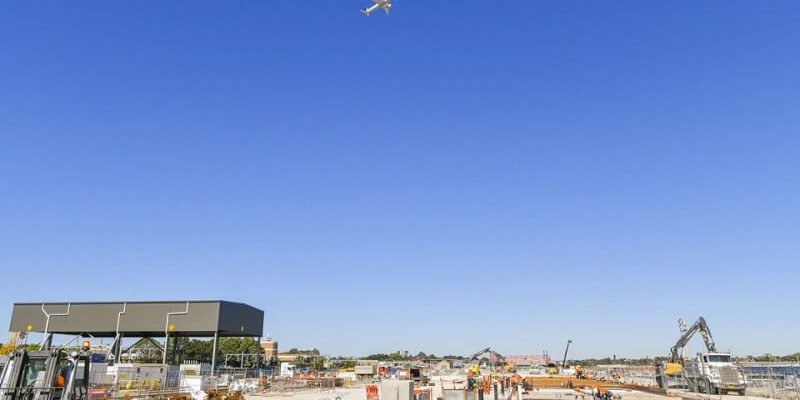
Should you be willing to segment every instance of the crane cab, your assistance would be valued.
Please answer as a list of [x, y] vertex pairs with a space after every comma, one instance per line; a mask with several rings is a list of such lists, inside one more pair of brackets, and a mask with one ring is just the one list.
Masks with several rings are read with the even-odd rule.
[[30, 351], [23, 349], [19, 349], [10, 354], [6, 367], [0, 377], [0, 400], [86, 400], [88, 389], [89, 363], [90, 359], [88, 351], [73, 352], [70, 356], [63, 350]]

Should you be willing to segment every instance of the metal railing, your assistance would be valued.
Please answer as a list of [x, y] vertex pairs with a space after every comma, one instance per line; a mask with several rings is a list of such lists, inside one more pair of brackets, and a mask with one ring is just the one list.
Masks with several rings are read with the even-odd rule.
[[[0, 399], [29, 400], [59, 399], [63, 396], [65, 388], [63, 387], [26, 387], [8, 388], [4, 387], [0, 389]], [[79, 400], [86, 397], [86, 393], [80, 391], [76, 389], [75, 391], [76, 395], [74, 399]]]

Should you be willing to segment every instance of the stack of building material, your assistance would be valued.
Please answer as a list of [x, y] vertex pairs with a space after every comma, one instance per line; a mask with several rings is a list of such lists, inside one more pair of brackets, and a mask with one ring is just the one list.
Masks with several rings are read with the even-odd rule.
[[414, 382], [409, 380], [387, 380], [381, 382], [380, 389], [380, 400], [415, 400], [414, 391]]

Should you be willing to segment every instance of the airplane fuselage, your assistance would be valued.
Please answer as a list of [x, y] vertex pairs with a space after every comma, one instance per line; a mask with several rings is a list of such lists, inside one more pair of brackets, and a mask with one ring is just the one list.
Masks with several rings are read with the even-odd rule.
[[382, 9], [388, 14], [391, 7], [391, 0], [375, 0], [375, 4], [374, 4], [367, 8], [361, 11], [365, 15], [369, 16], [378, 9]]

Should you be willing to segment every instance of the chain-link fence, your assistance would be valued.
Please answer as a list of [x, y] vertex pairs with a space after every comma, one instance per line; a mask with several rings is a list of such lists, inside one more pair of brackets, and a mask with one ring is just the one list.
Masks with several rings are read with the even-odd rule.
[[[746, 396], [761, 397], [782, 400], [800, 400], [800, 363], [783, 363], [746, 362], [738, 364], [747, 381]], [[652, 367], [613, 365], [615, 366], [599, 366], [588, 369], [590, 376], [608, 380], [614, 380], [624, 383], [631, 383], [646, 386], [656, 386], [655, 371]], [[680, 376], [672, 378], [675, 380], [674, 384], [669, 384], [669, 388], [688, 390], [693, 392], [714, 393], [718, 389], [709, 386], [709, 382], [692, 381]]]
[[263, 389], [266, 391], [277, 392], [283, 392], [309, 390], [320, 390], [324, 391], [336, 389], [337, 385], [337, 378], [333, 377], [311, 377], [306, 379], [289, 379], [277, 378], [269, 380]]
[[800, 367], [800, 363], [742, 363], [741, 365], [747, 379], [748, 388], [746, 393], [750, 396], [754, 396], [770, 398], [782, 400], [800, 400]]
[[585, 369], [587, 377], [598, 379], [628, 384], [644, 386], [657, 386], [655, 371], [655, 367], [646, 365], [602, 365]]

